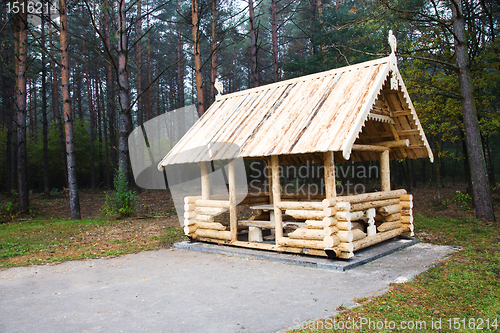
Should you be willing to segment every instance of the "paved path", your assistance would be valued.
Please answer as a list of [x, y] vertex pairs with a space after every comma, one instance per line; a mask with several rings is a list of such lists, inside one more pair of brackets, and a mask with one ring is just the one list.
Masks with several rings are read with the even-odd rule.
[[333, 315], [338, 305], [353, 306], [355, 298], [379, 294], [387, 290], [389, 283], [405, 281], [431, 266], [455, 250], [451, 247], [429, 245], [421, 243], [346, 272], [341, 272], [289, 265], [280, 263], [176, 249], [152, 251], [112, 258], [65, 262], [61, 264], [13, 268], [0, 270], [0, 332], [97, 332], [270, 332], [289, 328], [306, 320]]

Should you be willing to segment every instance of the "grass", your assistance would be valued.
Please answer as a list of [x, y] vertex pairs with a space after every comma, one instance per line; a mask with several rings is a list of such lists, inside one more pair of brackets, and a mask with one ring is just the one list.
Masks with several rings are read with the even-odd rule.
[[6, 267], [57, 262], [75, 259], [93, 258], [131, 253], [171, 246], [171, 244], [184, 238], [182, 229], [157, 219], [125, 220], [111, 220], [103, 218], [81, 220], [48, 220], [14, 221], [8, 223], [0, 224], [0, 268]]
[[[401, 331], [424, 332], [436, 331], [445, 332], [469, 331], [478, 330], [485, 332], [500, 331], [500, 238], [499, 229], [492, 224], [481, 222], [471, 218], [462, 220], [439, 218], [429, 218], [416, 214], [415, 221], [419, 237], [424, 241], [436, 244], [461, 246], [462, 250], [455, 253], [448, 259], [418, 276], [412, 281], [400, 284], [393, 284], [390, 291], [378, 297], [356, 300], [359, 306], [351, 309], [339, 308], [339, 313], [334, 317], [319, 321], [312, 321], [305, 324], [299, 329], [291, 330], [287, 332], [328, 332], [332, 331], [379, 332]], [[340, 329], [346, 322], [359, 324], [357, 329]], [[363, 327], [358, 327], [361, 322], [365, 323]], [[392, 326], [392, 322], [397, 326]]]

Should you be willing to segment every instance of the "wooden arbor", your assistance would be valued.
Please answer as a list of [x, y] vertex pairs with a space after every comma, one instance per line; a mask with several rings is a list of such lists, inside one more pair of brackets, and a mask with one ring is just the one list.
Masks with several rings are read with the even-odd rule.
[[[217, 100], [159, 164], [161, 170], [165, 165], [184, 163], [201, 163], [202, 196], [185, 198], [185, 233], [197, 240], [285, 252], [319, 255], [334, 255], [341, 258], [351, 258], [356, 250], [402, 234], [412, 235], [412, 197], [403, 190], [391, 190], [389, 159], [433, 157], [416, 113], [397, 67], [394, 51], [389, 57], [221, 96]], [[303, 197], [282, 194], [278, 171], [280, 164], [301, 164], [309, 160], [323, 164], [325, 169], [325, 195], [306, 202]], [[381, 192], [344, 196], [336, 195], [334, 163], [380, 160]], [[243, 197], [235, 191], [234, 158], [258, 158], [266, 160], [271, 171], [271, 191]], [[229, 197], [218, 197], [210, 193], [208, 161], [228, 160]], [[265, 219], [239, 220], [237, 215], [238, 205], [259, 205], [258, 209], [272, 213]], [[209, 155], [200, 153], [199, 145], [210, 147], [214, 142], [239, 146], [237, 151], [221, 148]], [[274, 241], [261, 240], [262, 229], [274, 231]], [[296, 230], [284, 233], [284, 228], [292, 223]], [[219, 217], [229, 211], [229, 224]]]

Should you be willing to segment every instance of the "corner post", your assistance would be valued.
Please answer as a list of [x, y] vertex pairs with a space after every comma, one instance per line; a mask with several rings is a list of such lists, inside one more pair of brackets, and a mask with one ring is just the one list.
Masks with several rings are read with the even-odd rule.
[[283, 238], [282, 214], [281, 210], [276, 205], [281, 203], [281, 190], [280, 181], [279, 164], [279, 160], [278, 155], [271, 155], [272, 184], [273, 202], [274, 208], [275, 230], [275, 240], [277, 245], [279, 239]]
[[229, 186], [230, 220], [230, 230], [231, 242], [237, 241], [237, 224], [238, 226], [237, 215], [236, 196], [235, 175], [234, 160], [230, 160], [228, 166], [228, 178]]
[[324, 169], [325, 185], [325, 189], [326, 199], [331, 199], [336, 197], [336, 181], [335, 177], [334, 156], [334, 151], [327, 151], [324, 155]]
[[200, 162], [201, 176], [202, 200], [210, 200], [210, 182], [209, 178], [208, 163], [210, 162]]
[[380, 156], [380, 168], [381, 190], [383, 191], [389, 191], [391, 190], [390, 179], [390, 166], [389, 153], [389, 149], [383, 151]]

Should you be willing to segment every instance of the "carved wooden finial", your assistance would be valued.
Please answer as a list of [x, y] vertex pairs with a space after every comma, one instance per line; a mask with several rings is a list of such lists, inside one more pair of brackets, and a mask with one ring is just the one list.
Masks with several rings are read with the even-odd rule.
[[223, 90], [223, 86], [222, 82], [219, 81], [218, 78], [216, 78], [214, 84], [214, 86], [217, 91], [216, 99], [220, 98], [222, 95]]
[[396, 38], [393, 33], [392, 30], [390, 30], [388, 39], [391, 49], [392, 53], [395, 54], [397, 46], [397, 42]]

